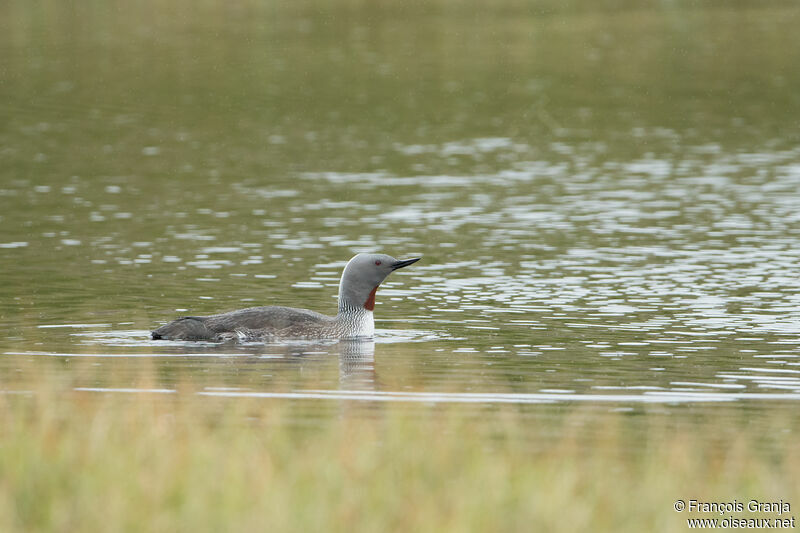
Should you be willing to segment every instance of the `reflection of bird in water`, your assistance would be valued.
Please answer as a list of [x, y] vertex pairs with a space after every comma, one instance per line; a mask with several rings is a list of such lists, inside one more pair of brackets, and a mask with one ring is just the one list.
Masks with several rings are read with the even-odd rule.
[[[377, 373], [375, 369], [375, 342], [371, 339], [352, 339], [348, 340], [322, 342], [298, 341], [275, 344], [241, 344], [236, 347], [254, 357], [244, 360], [248, 364], [265, 364], [261, 357], [266, 355], [270, 360], [278, 359], [302, 366], [327, 366], [323, 364], [331, 357], [338, 357], [339, 377], [340, 390], [364, 390], [375, 391], [377, 383]], [[189, 349], [188, 345], [181, 348]]]
[[343, 272], [339, 286], [338, 315], [331, 317], [309, 310], [277, 306], [255, 307], [204, 317], [182, 317], [151, 332], [153, 339], [196, 341], [223, 341], [227, 340], [264, 341], [287, 339], [337, 339], [370, 338], [374, 335], [374, 322], [373, 315], [376, 291], [385, 278], [394, 271], [414, 263], [420, 259], [398, 260], [384, 254], [358, 254], [349, 261]]
[[339, 375], [340, 389], [347, 390], [365, 390], [374, 391], [376, 387], [377, 375], [374, 362], [375, 344], [373, 340], [347, 340], [339, 343]]

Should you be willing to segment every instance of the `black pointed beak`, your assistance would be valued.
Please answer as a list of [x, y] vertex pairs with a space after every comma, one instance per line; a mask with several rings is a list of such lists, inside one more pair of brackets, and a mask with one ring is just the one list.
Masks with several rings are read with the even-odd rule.
[[406, 260], [400, 260], [395, 263], [392, 266], [392, 270], [396, 270], [410, 265], [420, 260], [421, 258], [422, 257], [417, 257], [419, 258], [415, 258]]

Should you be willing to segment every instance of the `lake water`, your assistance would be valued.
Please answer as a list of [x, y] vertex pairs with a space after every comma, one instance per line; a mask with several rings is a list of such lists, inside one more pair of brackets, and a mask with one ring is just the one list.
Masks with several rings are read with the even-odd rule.
[[[680, 409], [687, 403], [708, 414], [719, 402], [738, 403], [745, 409], [793, 409], [800, 398], [800, 69], [800, 47], [796, 38], [800, 9], [793, 3], [708, 2], [702, 9], [677, 2], [501, 2], [490, 6], [442, 1], [401, 7], [363, 2], [273, 4], [243, 1], [233, 5], [185, 2], [4, 3], [0, 8], [0, 211], [0, 384], [7, 393], [25, 391], [25, 375], [70, 373], [79, 390], [173, 394], [189, 380], [202, 395], [250, 396], [334, 405], [345, 400], [489, 406], [587, 404], [609, 409]], [[339, 275], [349, 257], [364, 250], [424, 259], [390, 277], [378, 292], [374, 343], [199, 344], [150, 341], [148, 331], [182, 314], [207, 314], [256, 305], [291, 305], [334, 314]], [[159, 382], [142, 385], [139, 375], [156, 368]]]

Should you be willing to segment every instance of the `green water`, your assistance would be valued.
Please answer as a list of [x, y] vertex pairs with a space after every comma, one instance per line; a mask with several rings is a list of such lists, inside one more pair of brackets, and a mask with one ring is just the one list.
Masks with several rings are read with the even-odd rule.
[[[337, 403], [351, 391], [369, 392], [368, 401], [516, 403], [586, 403], [624, 408], [689, 402], [711, 411], [718, 401], [739, 402], [744, 408], [792, 408], [800, 397], [798, 249], [800, 230], [800, 46], [795, 36], [800, 10], [794, 2], [462, 2], [444, 0], [397, 5], [369, 2], [87, 2], [4, 2], [0, 7], [0, 295], [2, 387], [20, 390], [20, 374], [74, 372], [76, 383], [89, 389], [136, 388], [138, 371], [156, 366], [165, 391], [188, 379], [207, 392], [286, 395], [315, 390]], [[388, 280], [378, 294], [376, 343], [365, 346], [183, 345], [149, 342], [147, 331], [182, 314], [205, 314], [261, 304], [291, 305], [333, 314], [340, 268], [360, 250], [425, 259]]]

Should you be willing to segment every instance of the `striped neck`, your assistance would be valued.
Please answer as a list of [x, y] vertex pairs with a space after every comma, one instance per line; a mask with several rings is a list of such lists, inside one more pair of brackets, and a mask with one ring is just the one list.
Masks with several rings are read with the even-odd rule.
[[339, 311], [336, 318], [339, 328], [339, 338], [347, 338], [374, 337], [374, 323], [373, 312], [361, 306], [355, 306], [340, 302], [339, 307]]

